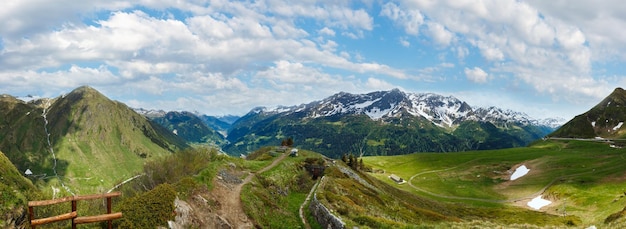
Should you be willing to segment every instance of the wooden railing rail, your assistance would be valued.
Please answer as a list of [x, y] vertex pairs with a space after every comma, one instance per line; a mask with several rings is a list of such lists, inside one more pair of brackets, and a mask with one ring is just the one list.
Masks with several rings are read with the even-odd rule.
[[[108, 222], [108, 228], [112, 229], [112, 220], [122, 218], [122, 212], [112, 213], [111, 210], [112, 204], [111, 198], [116, 197], [121, 195], [121, 192], [114, 192], [110, 193], [66, 197], [52, 200], [30, 201], [28, 203], [29, 213], [31, 228], [35, 229], [36, 226], [61, 221], [68, 220], [72, 220], [72, 228], [75, 229], [77, 224], [92, 223], [106, 221]], [[106, 198], [107, 202], [107, 213], [105, 214], [93, 216], [78, 216], [77, 211], [77, 201], [82, 200], [101, 199]], [[62, 203], [71, 201], [72, 208], [71, 212], [55, 216], [37, 219], [35, 216], [34, 207], [44, 206]]]

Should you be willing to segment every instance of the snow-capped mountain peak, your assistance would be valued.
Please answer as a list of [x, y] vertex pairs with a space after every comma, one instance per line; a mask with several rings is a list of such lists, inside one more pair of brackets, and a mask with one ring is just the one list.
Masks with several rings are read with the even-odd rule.
[[533, 119], [525, 113], [521, 112], [513, 111], [509, 109], [504, 110], [504, 109], [499, 108], [491, 106], [487, 108], [475, 108], [473, 118], [479, 121], [494, 122], [502, 123], [515, 122], [526, 124], [536, 124], [537, 121]]

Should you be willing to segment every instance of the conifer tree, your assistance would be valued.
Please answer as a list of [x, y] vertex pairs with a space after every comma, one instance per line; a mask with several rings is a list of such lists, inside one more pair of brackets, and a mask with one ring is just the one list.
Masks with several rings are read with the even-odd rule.
[[362, 170], [364, 169], [364, 165], [362, 157], [361, 157], [359, 161], [358, 167], [361, 171]]
[[357, 161], [356, 160], [353, 154], [352, 153], [349, 155], [349, 159], [348, 166], [349, 166], [354, 169], [356, 168]]

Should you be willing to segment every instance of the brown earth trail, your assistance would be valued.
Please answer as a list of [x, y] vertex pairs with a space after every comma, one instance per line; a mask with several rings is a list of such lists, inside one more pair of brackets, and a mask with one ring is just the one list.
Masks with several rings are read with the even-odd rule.
[[243, 209], [243, 205], [241, 199], [241, 195], [242, 187], [252, 181], [256, 173], [262, 173], [278, 165], [282, 160], [286, 158], [287, 153], [284, 153], [276, 159], [269, 165], [260, 170], [255, 173], [249, 173], [243, 181], [239, 184], [227, 184], [223, 182], [214, 182], [217, 184], [213, 193], [222, 198], [219, 201], [221, 207], [217, 210], [217, 214], [222, 217], [234, 228], [253, 228], [254, 226], [253, 222], [248, 218]]

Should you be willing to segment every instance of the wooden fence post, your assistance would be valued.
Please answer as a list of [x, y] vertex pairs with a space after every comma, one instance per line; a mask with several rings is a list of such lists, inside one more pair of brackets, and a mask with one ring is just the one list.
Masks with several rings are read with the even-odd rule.
[[[77, 210], [77, 205], [76, 200], [72, 200], [71, 202], [72, 208], [72, 212], [76, 212]], [[75, 218], [72, 218], [71, 221], [72, 225], [72, 229], [76, 229], [76, 225], [74, 221]]]
[[[107, 214], [111, 214], [111, 212], [112, 202], [111, 197], [107, 197]], [[108, 222], [108, 229], [112, 229], [112, 220], [111, 220], [106, 221]]]
[[[34, 208], [33, 206], [29, 206], [29, 216], [31, 220], [34, 219]], [[35, 229], [35, 225], [31, 225], [31, 228], [34, 229]]]

